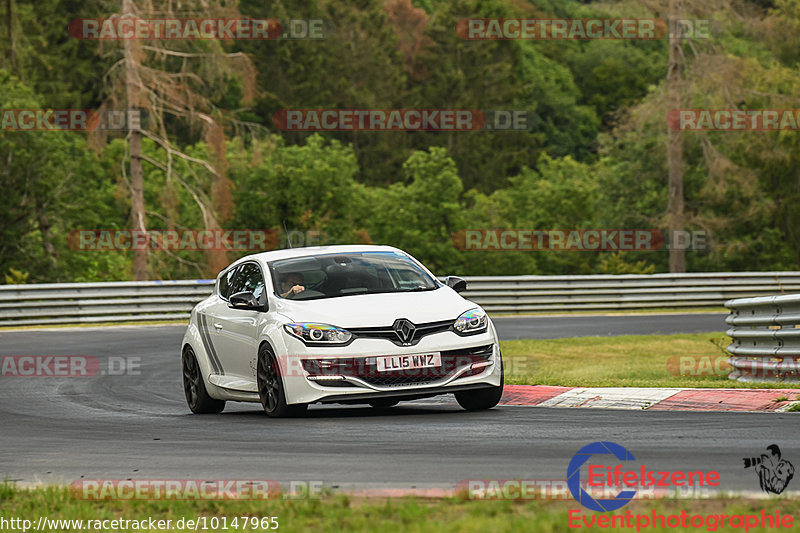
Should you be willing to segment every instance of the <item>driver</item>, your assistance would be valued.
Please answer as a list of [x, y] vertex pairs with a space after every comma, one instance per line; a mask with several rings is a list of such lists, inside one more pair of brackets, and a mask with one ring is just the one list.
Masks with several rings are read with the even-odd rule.
[[278, 294], [283, 298], [288, 298], [290, 295], [297, 294], [304, 291], [305, 287], [302, 285], [303, 281], [303, 276], [298, 273], [291, 273], [282, 279], [280, 286], [281, 292]]

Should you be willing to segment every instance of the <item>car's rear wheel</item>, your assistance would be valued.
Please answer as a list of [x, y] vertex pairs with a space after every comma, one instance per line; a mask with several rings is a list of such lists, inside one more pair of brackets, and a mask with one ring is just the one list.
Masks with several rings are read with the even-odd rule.
[[394, 406], [398, 404], [400, 400], [388, 399], [376, 399], [368, 402], [371, 407], [381, 409], [389, 408]]
[[268, 416], [277, 418], [284, 417], [300, 416], [307, 410], [307, 404], [299, 404], [287, 405], [283, 383], [280, 373], [280, 368], [275, 356], [267, 345], [262, 345], [258, 352], [257, 371], [257, 384], [259, 396], [263, 407]]
[[212, 398], [208, 395], [197, 359], [191, 347], [187, 347], [184, 351], [182, 357], [183, 383], [186, 400], [191, 411], [196, 414], [214, 414], [222, 412], [226, 403], [224, 400], [219, 400]]

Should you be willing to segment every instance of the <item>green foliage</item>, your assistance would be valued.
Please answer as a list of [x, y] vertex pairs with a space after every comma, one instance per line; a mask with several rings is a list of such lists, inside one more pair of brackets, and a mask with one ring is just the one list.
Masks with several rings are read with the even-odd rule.
[[632, 263], [625, 260], [623, 253], [619, 252], [615, 252], [605, 256], [600, 261], [598, 265], [599, 273], [606, 274], [651, 274], [655, 273], [655, 266], [643, 260], [637, 261]]
[[[473, 251], [459, 249], [453, 235], [468, 229], [664, 229], [667, 198], [666, 41], [467, 41], [455, 34], [454, 22], [466, 17], [664, 17], [645, 4], [540, 0], [375, 0], [306, 2], [290, 0], [271, 1], [267, 15], [262, 1], [240, 0], [242, 16], [326, 19], [326, 39], [198, 43], [250, 54], [257, 69], [255, 100], [245, 101], [246, 82], [217, 73], [223, 82], [208, 96], [224, 116], [263, 125], [271, 133], [259, 134], [240, 123], [226, 131], [224, 162], [202, 141], [208, 134], [174, 119], [166, 121], [170, 142], [188, 155], [228, 167], [222, 180], [207, 169], [169, 154], [148, 139], [143, 143], [147, 226], [152, 229], [203, 229], [212, 218], [227, 228], [319, 231], [324, 243], [387, 243], [409, 250], [440, 274], [481, 275], [662, 272], [667, 270], [667, 252]], [[82, 133], [56, 132], [0, 132], [0, 270], [9, 284], [28, 274], [27, 282], [114, 280], [132, 277], [131, 252], [84, 251], [71, 248], [70, 232], [80, 229], [130, 229], [127, 145], [121, 136], [91, 141]], [[686, 229], [708, 232], [711, 249], [686, 253], [690, 271], [797, 269], [800, 259], [800, 136], [791, 132], [704, 132], [683, 134]], [[800, 93], [800, 0], [776, 0], [687, 6], [687, 16], [715, 20], [714, 39], [685, 43], [684, 108], [794, 109]], [[105, 99], [108, 79], [102, 77], [118, 58], [113, 48], [71, 38], [64, 30], [70, 19], [108, 16], [106, 3], [45, 0], [34, 3], [12, 0], [11, 38], [5, 25], [0, 36], [0, 109], [92, 108]], [[534, 119], [528, 130], [515, 132], [328, 132], [321, 134], [276, 131], [271, 119], [276, 110], [291, 109], [440, 109], [527, 110]], [[160, 278], [207, 277], [209, 260], [201, 251], [150, 252], [150, 272]], [[170, 64], [190, 74], [195, 64], [170, 57]], [[219, 181], [232, 188], [232, 203], [218, 195]]]
[[[23, 81], [43, 98], [42, 103], [53, 109], [74, 108], [81, 109], [94, 107], [100, 102], [103, 80], [101, 74], [112, 65], [112, 58], [100, 55], [98, 41], [82, 41], [72, 38], [66, 30], [68, 24], [72, 19], [107, 16], [99, 2], [86, 2], [82, 0], [38, 0], [34, 2], [11, 0], [0, 7], [3, 31], [0, 41], [0, 68], [4, 68]], [[12, 10], [11, 33], [7, 31], [7, 8], [10, 4]], [[13, 40], [14, 57], [13, 61], [10, 52]]]
[[13, 268], [9, 268], [8, 272], [4, 274], [6, 284], [25, 284], [29, 276], [29, 273], [20, 271]]
[[621, 43], [608, 40], [598, 40], [579, 44], [563, 54], [564, 60], [572, 72], [583, 103], [593, 106], [598, 116], [603, 117], [607, 125], [612, 123], [615, 114], [647, 95], [648, 87], [659, 84], [666, 71], [666, 50], [658, 43], [639, 43], [627, 41]]
[[[103, 227], [119, 216], [110, 201], [114, 185], [102, 174], [100, 164], [88, 147], [84, 134], [66, 132], [2, 132], [0, 136], [0, 180], [3, 190], [0, 200], [0, 272], [13, 268], [31, 273], [31, 281], [69, 281], [75, 279], [126, 279], [126, 273], [112, 255], [90, 258], [91, 253], [69, 250], [67, 236], [71, 230]], [[27, 86], [6, 71], [0, 69], [0, 109], [33, 109], [41, 107], [41, 101]]]
[[327, 142], [320, 134], [309, 137], [305, 146], [292, 145], [288, 146], [279, 138], [273, 137], [262, 143], [255, 142], [247, 151], [240, 143], [230, 145], [229, 154], [232, 162], [228, 173], [236, 185], [234, 196], [236, 211], [232, 225], [239, 228], [281, 229], [285, 223], [290, 230], [308, 231], [313, 230], [322, 231], [328, 240], [334, 242], [358, 242], [363, 239], [353, 223], [353, 213], [362, 203], [363, 187], [354, 180], [358, 169], [353, 148], [334, 140]]
[[463, 187], [457, 172], [455, 163], [442, 148], [431, 148], [430, 152], [415, 152], [403, 165], [406, 182], [395, 184], [385, 189], [377, 188], [368, 191], [366, 218], [369, 223], [370, 235], [375, 243], [390, 244], [406, 250], [419, 258], [435, 271], [442, 271], [454, 268], [458, 263], [458, 252], [452, 242], [452, 235], [457, 229], [461, 229], [462, 207], [458, 199]]
[[[343, 491], [323, 495], [319, 498], [298, 498], [287, 496], [268, 501], [237, 499], [218, 500], [206, 499], [127, 499], [110, 502], [75, 498], [68, 488], [58, 485], [41, 485], [34, 488], [21, 487], [9, 481], [0, 485], [0, 496], [3, 502], [0, 517], [8, 522], [17, 517], [44, 516], [53, 522], [83, 521], [83, 529], [98, 528], [101, 521], [119, 519], [121, 524], [130, 526], [116, 531], [134, 532], [150, 518], [156, 523], [169, 521], [170, 529], [176, 529], [177, 523], [195, 525], [201, 530], [212, 523], [211, 517], [219, 519], [219, 530], [237, 530], [257, 529], [251, 518], [263, 526], [274, 516], [281, 531], [298, 532], [338, 533], [342, 531], [365, 533], [379, 533], [403, 531], [481, 532], [505, 533], [523, 531], [562, 532], [567, 519], [565, 502], [554, 499], [531, 498], [523, 494], [517, 501], [497, 499], [495, 490], [489, 487], [486, 500], [461, 490], [445, 497], [400, 497], [370, 496], [352, 498]], [[757, 515], [762, 511], [768, 516], [791, 516], [797, 505], [791, 498], [750, 499], [721, 497], [704, 499], [693, 506], [684, 500], [672, 499], [635, 501], [630, 504], [633, 514], [679, 515], [681, 511], [696, 514]], [[599, 358], [589, 355], [590, 363], [600, 363]], [[586, 359], [575, 365], [579, 369], [584, 367]], [[60, 531], [75, 532], [79, 529], [65, 528]], [[511, 485], [501, 485], [507, 490]]]

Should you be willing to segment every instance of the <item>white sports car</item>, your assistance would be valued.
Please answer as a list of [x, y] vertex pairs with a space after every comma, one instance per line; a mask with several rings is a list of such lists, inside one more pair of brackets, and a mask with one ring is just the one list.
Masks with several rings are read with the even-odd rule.
[[443, 283], [413, 257], [395, 247], [356, 245], [290, 249], [260, 253], [239, 259], [219, 274], [213, 294], [194, 307], [181, 349], [184, 390], [189, 407], [193, 413], [220, 413], [228, 400], [260, 402], [270, 417], [292, 416], [302, 413], [310, 403], [365, 403], [377, 407], [389, 407], [401, 401], [452, 393], [463, 408], [470, 410], [494, 408], [503, 393], [503, 368], [497, 334], [486, 312], [457, 293], [467, 288], [464, 279], [449, 276]]

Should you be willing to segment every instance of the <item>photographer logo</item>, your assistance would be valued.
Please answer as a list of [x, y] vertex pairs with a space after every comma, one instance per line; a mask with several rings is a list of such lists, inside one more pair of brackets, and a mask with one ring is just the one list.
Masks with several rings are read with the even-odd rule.
[[766, 447], [768, 453], [763, 454], [759, 457], [743, 458], [744, 468], [753, 468], [758, 476], [761, 489], [766, 493], [781, 494], [785, 489], [793, 477], [794, 471], [794, 467], [789, 461], [782, 459], [780, 448], [776, 443]]

